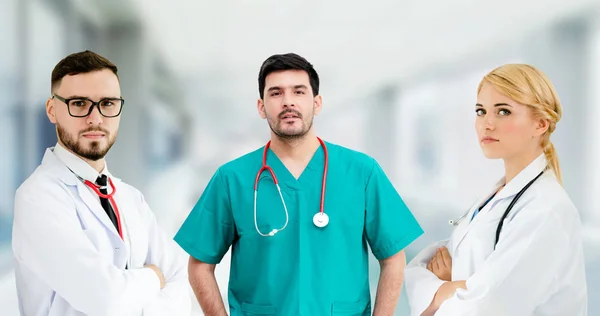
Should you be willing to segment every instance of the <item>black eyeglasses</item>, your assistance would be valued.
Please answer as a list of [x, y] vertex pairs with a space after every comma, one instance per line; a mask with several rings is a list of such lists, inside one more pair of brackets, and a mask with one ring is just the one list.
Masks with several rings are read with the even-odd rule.
[[94, 106], [97, 106], [100, 114], [105, 117], [110, 118], [119, 116], [121, 112], [124, 102], [123, 98], [105, 98], [97, 102], [95, 102], [87, 98], [81, 97], [72, 98], [66, 99], [53, 93], [53, 97], [65, 103], [68, 108], [69, 115], [73, 117], [86, 117], [92, 113]]

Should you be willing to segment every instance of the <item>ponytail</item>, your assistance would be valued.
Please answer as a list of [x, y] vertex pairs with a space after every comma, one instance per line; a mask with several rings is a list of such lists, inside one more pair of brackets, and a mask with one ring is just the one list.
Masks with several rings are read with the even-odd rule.
[[562, 177], [557, 154], [556, 150], [554, 146], [550, 140], [545, 141], [544, 147], [543, 145], [544, 153], [548, 162], [548, 167], [551, 168], [559, 182], [560, 183], [562, 184]]
[[539, 144], [543, 150], [547, 161], [547, 165], [546, 169], [551, 169], [559, 183], [562, 184], [562, 177], [557, 154], [555, 148], [550, 140], [550, 136], [555, 130], [558, 122], [562, 116], [562, 107], [556, 91], [554, 87], [546, 75], [535, 67], [525, 64], [505, 64], [493, 70], [485, 76], [481, 81], [478, 88], [478, 94], [481, 90], [484, 83], [488, 83], [494, 86], [497, 91], [516, 102], [527, 106], [532, 110], [533, 118], [537, 120], [546, 120], [549, 125], [547, 131], [542, 135], [540, 135], [541, 141]]

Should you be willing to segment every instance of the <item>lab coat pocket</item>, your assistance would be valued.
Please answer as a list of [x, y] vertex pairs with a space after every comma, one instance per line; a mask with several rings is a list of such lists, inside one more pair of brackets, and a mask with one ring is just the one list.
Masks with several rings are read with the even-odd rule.
[[273, 306], [269, 305], [257, 305], [243, 302], [241, 307], [244, 314], [245, 315], [275, 315], [275, 309]]
[[334, 302], [332, 308], [332, 315], [347, 315], [345, 316], [352, 315], [369, 315], [369, 311], [368, 309], [369, 305], [368, 301], [360, 300], [356, 302]]

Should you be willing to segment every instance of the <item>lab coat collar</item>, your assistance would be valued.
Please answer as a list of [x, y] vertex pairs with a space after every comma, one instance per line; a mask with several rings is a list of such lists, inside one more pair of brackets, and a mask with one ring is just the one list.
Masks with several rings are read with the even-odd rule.
[[[498, 194], [495, 199], [498, 200], [511, 197], [515, 195], [541, 172], [547, 168], [547, 160], [544, 153], [542, 153], [524, 169], [519, 173], [508, 183], [505, 186]], [[501, 186], [505, 182], [505, 178], [502, 178], [497, 184], [497, 188]]]
[[54, 152], [54, 146], [46, 149], [45, 153], [42, 160], [41, 167], [47, 169], [50, 173], [54, 175], [63, 182], [68, 185], [74, 186], [78, 181], [77, 177], [68, 169], [62, 161], [58, 158]]
[[[525, 186], [538, 175], [541, 171], [546, 169], [547, 161], [544, 154], [541, 154], [518, 174], [488, 203], [484, 209], [490, 209], [494, 204], [503, 199], [510, 198], [514, 196]], [[457, 249], [473, 226], [471, 223], [475, 223], [482, 220], [482, 214], [475, 216], [472, 222], [469, 222], [475, 209], [480, 207], [483, 202], [489, 198], [488, 194], [479, 200], [470, 210], [466, 219], [468, 224], [459, 226], [457, 233], [457, 242], [453, 242], [453, 253]], [[493, 192], [497, 192], [498, 188], [504, 184], [505, 178], [500, 179], [496, 184]]]
[[[41, 167], [47, 170], [51, 174], [57, 177], [61, 181], [67, 185], [76, 187], [79, 195], [84, 202], [100, 222], [102, 222], [105, 227], [114, 234], [116, 238], [120, 238], [117, 231], [99, 202], [97, 196], [81, 181], [77, 177], [56, 154], [56, 149], [58, 147], [51, 147], [46, 149], [42, 162]], [[112, 178], [115, 183], [115, 186], [118, 186], [117, 181], [120, 179]], [[58, 149], [59, 153], [62, 149]]]
[[105, 174], [114, 181], [119, 179], [113, 177], [111, 173], [108, 170], [106, 161], [105, 166], [101, 173], [99, 173], [85, 161], [71, 152], [64, 148], [61, 144], [57, 143], [56, 146], [48, 149], [46, 153], [47, 155], [49, 150], [53, 153], [55, 158], [65, 166], [66, 166], [67, 170], [70, 175], [64, 175], [63, 180], [69, 184], [73, 185], [78, 181], [77, 176], [89, 181], [95, 183], [100, 174]]

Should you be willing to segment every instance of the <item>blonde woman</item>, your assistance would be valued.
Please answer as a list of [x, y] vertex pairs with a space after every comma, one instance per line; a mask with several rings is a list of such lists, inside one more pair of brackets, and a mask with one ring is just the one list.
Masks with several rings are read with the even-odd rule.
[[488, 159], [504, 159], [505, 176], [466, 213], [453, 223], [456, 227], [449, 240], [436, 243], [421, 251], [405, 268], [406, 284], [412, 315], [461, 316], [472, 315], [497, 316], [522, 316], [535, 315], [578, 316], [587, 315], [587, 289], [585, 275], [580, 216], [561, 184], [561, 174], [557, 154], [549, 138], [562, 114], [560, 102], [552, 84], [544, 74], [532, 66], [521, 64], [507, 64], [493, 70], [483, 78], [478, 88], [475, 125], [481, 148]]

